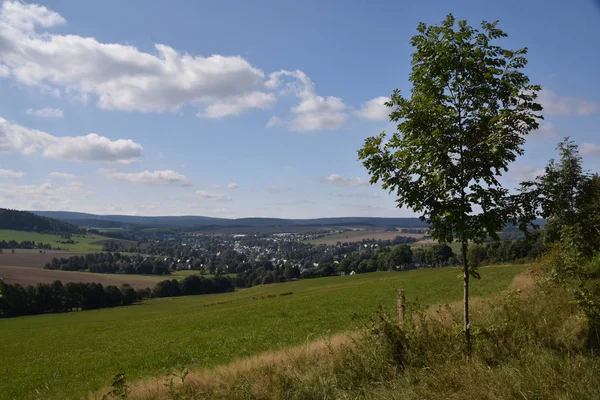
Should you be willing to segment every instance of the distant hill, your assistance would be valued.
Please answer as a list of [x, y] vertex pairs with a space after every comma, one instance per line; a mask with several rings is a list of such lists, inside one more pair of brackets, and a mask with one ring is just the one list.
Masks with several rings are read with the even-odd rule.
[[0, 208], [0, 229], [26, 231], [31, 231], [43, 233], [80, 233], [82, 230], [73, 224], [63, 221], [44, 216], [37, 215], [33, 213], [29, 212]]
[[304, 219], [254, 218], [229, 219], [198, 216], [159, 216], [155, 217], [141, 216], [109, 215], [98, 215], [85, 213], [56, 211], [31, 211], [37, 215], [60, 220], [75, 225], [89, 227], [125, 227], [133, 225], [151, 227], [187, 227], [191, 228], [214, 227], [283, 227], [316, 226], [326, 227], [331, 226], [397, 227], [427, 227], [426, 223], [421, 221], [417, 218], [388, 218], [366, 217], [351, 217]]

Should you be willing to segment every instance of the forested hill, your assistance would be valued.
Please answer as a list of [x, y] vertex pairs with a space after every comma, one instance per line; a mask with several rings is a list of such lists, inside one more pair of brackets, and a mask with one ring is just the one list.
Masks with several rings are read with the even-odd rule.
[[0, 229], [54, 233], [78, 233], [83, 230], [72, 224], [43, 216], [36, 215], [30, 212], [7, 209], [0, 208]]
[[417, 218], [386, 218], [364, 217], [351, 217], [304, 219], [254, 218], [248, 218], [230, 219], [199, 216], [159, 216], [155, 217], [116, 215], [99, 215], [83, 213], [55, 211], [32, 211], [38, 215], [58, 219], [80, 226], [109, 227], [132, 225], [138, 225], [160, 227], [285, 227], [312, 226], [343, 226], [386, 227], [390, 226], [401, 227], [425, 227], [428, 225]]

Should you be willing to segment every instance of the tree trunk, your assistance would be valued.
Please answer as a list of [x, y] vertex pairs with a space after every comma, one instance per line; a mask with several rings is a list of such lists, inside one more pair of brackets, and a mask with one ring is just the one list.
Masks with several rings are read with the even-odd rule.
[[465, 343], [465, 352], [467, 360], [470, 358], [471, 352], [471, 339], [469, 319], [469, 273], [467, 259], [467, 241], [463, 239], [462, 242], [462, 249], [461, 249], [463, 265], [463, 274], [464, 296], [464, 321]]

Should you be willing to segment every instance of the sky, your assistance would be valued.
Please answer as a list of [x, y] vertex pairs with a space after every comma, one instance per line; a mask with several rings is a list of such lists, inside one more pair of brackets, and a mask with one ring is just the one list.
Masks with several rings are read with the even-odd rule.
[[524, 154], [502, 179], [511, 188], [544, 168], [562, 137], [569, 136], [580, 146], [585, 168], [600, 172], [600, 2], [589, 0], [502, 1], [498, 2], [433, 0], [425, 2], [387, 1], [182, 1], [127, 0], [81, 1], [57, 0], [34, 3], [0, 0], [0, 206], [28, 210], [55, 210], [138, 215], [200, 215], [231, 218], [256, 216], [290, 218], [350, 216], [413, 217], [411, 210], [395, 208], [395, 198], [370, 181], [356, 154], [366, 137], [395, 130], [382, 103], [397, 88], [408, 94], [411, 47], [409, 41], [420, 21], [436, 25], [449, 13], [474, 25], [495, 19], [509, 36], [500, 45], [509, 48], [529, 47], [527, 72], [532, 82], [543, 86], [540, 98], [545, 119], [539, 130], [529, 135]]

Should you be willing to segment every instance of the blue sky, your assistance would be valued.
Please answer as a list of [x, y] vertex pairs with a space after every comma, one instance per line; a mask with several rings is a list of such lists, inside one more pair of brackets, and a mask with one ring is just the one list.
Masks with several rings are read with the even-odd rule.
[[586, 168], [600, 171], [600, 4], [591, 0], [559, 1], [450, 2], [348, 1], [255, 2], [237, 1], [78, 1], [57, 0], [38, 3], [0, 2], [0, 203], [4, 207], [147, 215], [205, 215], [223, 217], [267, 216], [300, 218], [334, 216], [412, 216], [411, 211], [394, 208], [394, 198], [372, 185], [356, 154], [365, 137], [395, 128], [387, 123], [382, 98], [398, 88], [408, 93], [411, 49], [409, 40], [419, 22], [438, 23], [448, 12], [477, 26], [481, 20], [500, 20], [500, 27], [510, 35], [501, 45], [508, 48], [529, 47], [529, 74], [533, 82], [543, 85], [544, 125], [528, 139], [526, 154], [503, 180], [509, 187], [533, 176], [554, 154], [555, 143], [568, 134], [581, 146]]

